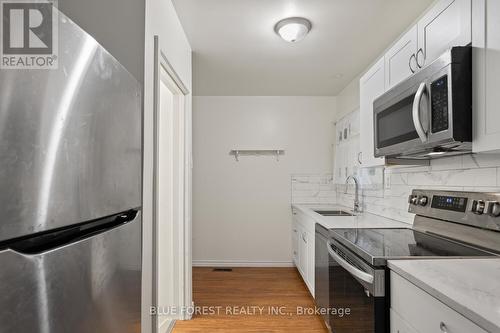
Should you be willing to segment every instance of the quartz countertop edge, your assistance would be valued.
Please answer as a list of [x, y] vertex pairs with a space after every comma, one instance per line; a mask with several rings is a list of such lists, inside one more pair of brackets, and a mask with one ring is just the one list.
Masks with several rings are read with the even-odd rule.
[[500, 282], [500, 259], [452, 259], [418, 260], [388, 260], [388, 267], [393, 271], [476, 324], [491, 333], [500, 333]]
[[352, 209], [341, 205], [331, 204], [296, 204], [292, 204], [292, 208], [298, 210], [322, 226], [327, 229], [344, 228], [408, 228], [412, 225], [405, 223], [373, 214], [364, 212], [354, 216], [323, 216], [315, 212], [315, 210], [340, 210], [352, 212]]

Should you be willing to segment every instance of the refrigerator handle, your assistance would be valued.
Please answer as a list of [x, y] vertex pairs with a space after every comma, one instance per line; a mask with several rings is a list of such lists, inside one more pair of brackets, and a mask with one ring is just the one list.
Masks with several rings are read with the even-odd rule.
[[56, 230], [17, 240], [3, 246], [0, 246], [22, 255], [37, 255], [70, 245], [77, 242], [102, 233], [134, 221], [138, 212], [137, 210], [132, 210], [122, 213], [78, 225]]

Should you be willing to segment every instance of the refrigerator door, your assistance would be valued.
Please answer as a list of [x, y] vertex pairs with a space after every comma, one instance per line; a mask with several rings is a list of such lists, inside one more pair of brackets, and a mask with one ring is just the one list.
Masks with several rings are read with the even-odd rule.
[[0, 332], [53, 333], [109, 333], [116, 332], [125, 333], [140, 332], [141, 292], [141, 215], [139, 211], [129, 222], [105, 224], [102, 230], [85, 224], [80, 229], [86, 236], [61, 246], [57, 245], [72, 232], [64, 231], [60, 232], [64, 237], [48, 235], [41, 245], [29, 239], [0, 250]]
[[89, 35], [60, 12], [58, 18], [59, 27], [58, 42], [59, 48], [58, 69], [9, 69], [0, 71], [0, 199], [2, 210], [0, 222], [0, 241], [7, 240], [72, 224], [99, 218], [141, 206], [141, 104], [141, 88], [138, 82], [103, 48]]

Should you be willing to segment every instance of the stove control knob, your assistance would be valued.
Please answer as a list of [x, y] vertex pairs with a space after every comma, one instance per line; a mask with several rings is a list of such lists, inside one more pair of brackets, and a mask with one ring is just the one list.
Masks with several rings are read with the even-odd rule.
[[423, 196], [418, 199], [418, 204], [421, 206], [426, 206], [428, 202], [428, 198], [427, 196]]
[[496, 202], [492, 202], [491, 204], [490, 202], [490, 207], [491, 207], [489, 212], [490, 216], [495, 217], [499, 217], [500, 215], [500, 203]]
[[418, 197], [413, 195], [410, 195], [409, 199], [409, 203], [413, 205], [417, 205], [418, 203]]
[[474, 200], [472, 204], [472, 212], [475, 214], [480, 215], [484, 214], [485, 210], [485, 202], [482, 200]]

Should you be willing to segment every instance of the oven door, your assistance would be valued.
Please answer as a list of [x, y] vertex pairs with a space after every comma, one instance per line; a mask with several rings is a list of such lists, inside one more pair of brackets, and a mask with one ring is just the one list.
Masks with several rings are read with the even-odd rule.
[[340, 244], [331, 238], [326, 245], [330, 256], [330, 325], [334, 333], [386, 333], [388, 328], [388, 308], [386, 304], [385, 289], [385, 274], [384, 269], [375, 269], [364, 262]]
[[406, 85], [398, 86], [381, 97], [374, 102], [374, 129], [375, 157], [388, 156], [396, 156], [407, 153], [417, 152], [424, 149], [428, 141], [430, 108], [428, 83], [425, 81], [418, 82], [412, 82], [410, 88]]

